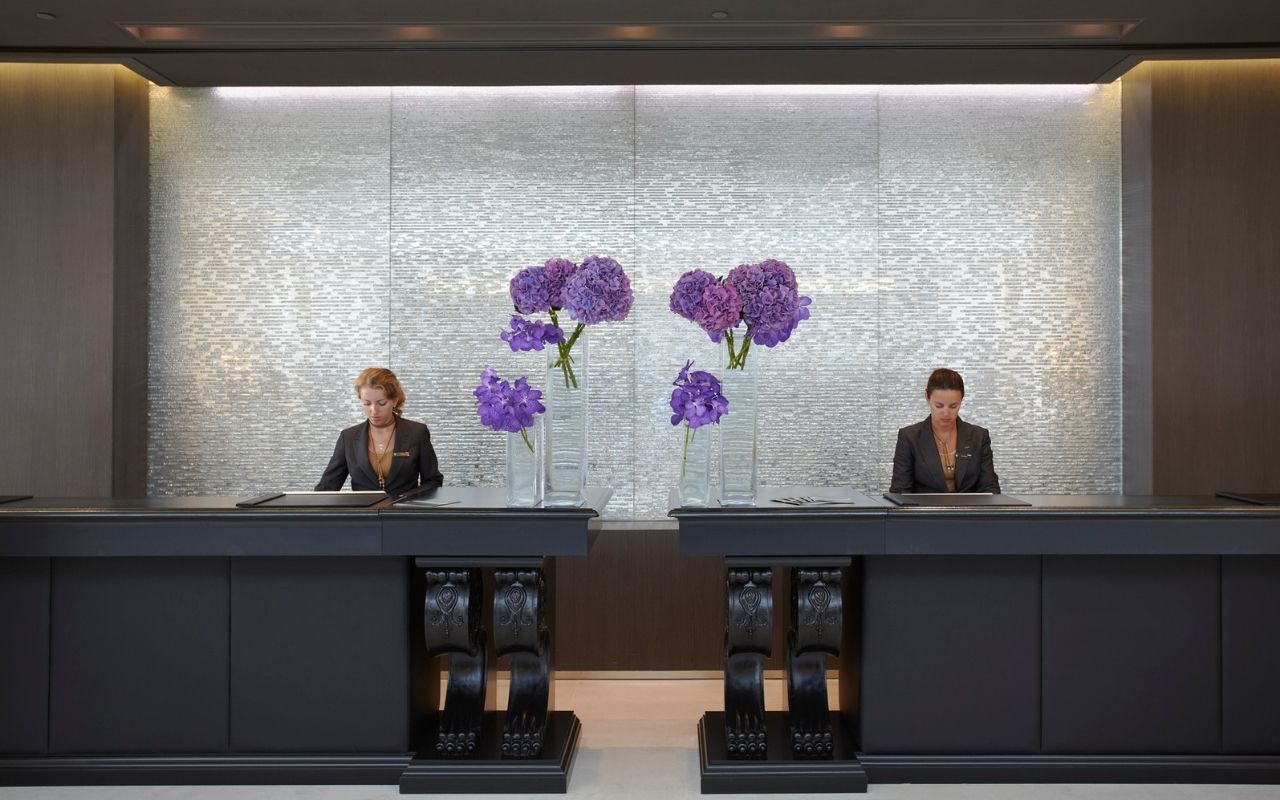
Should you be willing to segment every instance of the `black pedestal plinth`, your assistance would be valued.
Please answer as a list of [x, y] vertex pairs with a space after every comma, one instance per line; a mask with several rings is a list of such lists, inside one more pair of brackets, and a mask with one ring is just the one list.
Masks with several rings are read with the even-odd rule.
[[847, 793], [867, 791], [867, 776], [857, 758], [853, 740], [846, 735], [840, 715], [833, 711], [831, 722], [834, 750], [831, 760], [798, 760], [793, 758], [789, 737], [788, 716], [786, 712], [766, 712], [767, 759], [728, 759], [724, 712], [706, 712], [698, 724], [699, 751], [701, 775], [701, 792], [705, 794], [740, 793]]
[[542, 756], [538, 758], [502, 758], [500, 752], [505, 712], [487, 713], [478, 739], [480, 743], [474, 756], [467, 758], [442, 758], [430, 754], [437, 735], [433, 727], [425, 732], [421, 754], [412, 759], [399, 781], [400, 793], [427, 793], [450, 794], [491, 793], [517, 794], [538, 793], [565, 793], [580, 737], [581, 723], [572, 711], [553, 711], [549, 715]]

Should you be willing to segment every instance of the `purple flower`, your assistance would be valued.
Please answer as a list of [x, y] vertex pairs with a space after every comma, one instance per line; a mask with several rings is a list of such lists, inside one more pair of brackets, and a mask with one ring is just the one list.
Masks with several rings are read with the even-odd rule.
[[566, 304], [563, 298], [564, 287], [568, 279], [577, 268], [573, 262], [562, 258], [553, 258], [546, 261], [543, 267], [546, 278], [546, 288], [551, 308], [563, 308]]
[[758, 333], [769, 332], [780, 333], [789, 326], [794, 327], [793, 321], [797, 313], [798, 297], [794, 274], [785, 263], [774, 260], [766, 260], [760, 264], [739, 266], [730, 271], [725, 280], [737, 290], [742, 304], [742, 314], [750, 329], [753, 340]]
[[671, 395], [670, 405], [674, 413], [671, 418], [671, 425], [678, 425], [683, 421], [692, 429], [708, 424], [718, 423], [721, 417], [728, 412], [728, 401], [721, 392], [721, 383], [713, 374], [703, 371], [689, 372], [693, 362], [689, 361], [681, 370], [673, 384], [676, 388]]
[[486, 366], [481, 374], [481, 382], [473, 392], [477, 402], [476, 411], [483, 425], [496, 431], [517, 432], [534, 425], [534, 415], [545, 412], [545, 406], [539, 401], [543, 393], [539, 390], [530, 388], [526, 378], [522, 377], [516, 380], [514, 386], [507, 381], [500, 378], [491, 366]]
[[768, 281], [776, 285], [785, 286], [794, 291], [798, 291], [798, 285], [793, 271], [786, 263], [775, 259], [767, 259], [757, 265], [766, 275]]
[[516, 310], [522, 314], [527, 314], [548, 311], [551, 307], [551, 297], [548, 285], [549, 281], [544, 267], [533, 266], [522, 269], [510, 280], [509, 291]]
[[670, 298], [669, 305], [671, 311], [689, 320], [693, 321], [702, 301], [704, 291], [707, 287], [717, 283], [717, 279], [710, 273], [700, 269], [694, 269], [683, 274], [677, 281]]
[[780, 331], [764, 330], [753, 331], [752, 338], [755, 343], [771, 348], [788, 340], [793, 330], [798, 326], [799, 322], [810, 317], [808, 308], [812, 299], [804, 295], [798, 298], [796, 311], [790, 323]]
[[735, 287], [717, 279], [706, 271], [696, 269], [685, 273], [677, 281], [670, 298], [669, 307], [675, 313], [698, 324], [715, 341], [719, 341], [724, 331], [737, 325], [741, 320], [741, 303]]
[[742, 305], [736, 289], [729, 283], [716, 282], [704, 289], [701, 301], [692, 320], [710, 335], [713, 341], [718, 341], [724, 331], [739, 324], [742, 314]]
[[563, 331], [558, 327], [539, 321], [525, 319], [514, 314], [510, 319], [511, 331], [500, 331], [500, 338], [508, 343], [512, 351], [542, 351], [547, 344], [559, 344], [565, 341]]
[[563, 293], [565, 304], [574, 319], [581, 323], [589, 325], [605, 321], [623, 321], [627, 316], [634, 300], [628, 277], [614, 258], [590, 256], [568, 277]]
[[[670, 307], [673, 312], [698, 324], [714, 343], [727, 342], [730, 369], [744, 369], [746, 356], [753, 342], [770, 348], [787, 341], [800, 322], [809, 318], [811, 298], [799, 295], [795, 274], [786, 263], [775, 259], [767, 259], [757, 264], [742, 264], [732, 269], [726, 277], [718, 280], [703, 270], [690, 270], [677, 280], [670, 299]], [[747, 322], [747, 330], [739, 339], [732, 330], [740, 322]]]
[[522, 376], [516, 380], [509, 390], [508, 401], [512, 410], [512, 414], [521, 428], [527, 428], [532, 426], [534, 422], [534, 415], [546, 412], [546, 407], [540, 402], [543, 392], [539, 390], [531, 388], [526, 377]]

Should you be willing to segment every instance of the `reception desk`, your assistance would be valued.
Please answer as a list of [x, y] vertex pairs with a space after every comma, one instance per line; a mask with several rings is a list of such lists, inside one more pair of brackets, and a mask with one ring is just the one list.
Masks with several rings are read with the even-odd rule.
[[[774, 497], [834, 494], [832, 488], [768, 487], [753, 508], [676, 509], [682, 554], [726, 557], [726, 715], [710, 711], [699, 724], [703, 792], [860, 791], [870, 782], [1103, 781], [1280, 782], [1280, 562], [1280, 509], [1207, 497], [1025, 496], [1026, 506], [981, 508], [897, 507], [879, 498], [848, 493], [849, 505], [799, 508], [773, 502]], [[743, 636], [744, 588], [748, 582], [767, 597], [773, 566], [791, 569], [792, 598], [772, 602], [790, 626], [788, 663], [791, 709], [769, 709], [756, 721], [752, 702], [744, 702], [742, 661], [767, 651], [768, 636]], [[806, 653], [825, 654], [840, 676], [839, 710], [830, 717], [835, 747], [817, 757], [799, 749], [795, 733], [813, 725], [795, 711], [796, 667]], [[839, 615], [843, 635], [823, 641], [804, 630], [816, 617], [806, 596], [825, 575], [825, 613]], [[742, 717], [754, 720], [766, 748], [732, 753], [727, 744], [742, 736]]]
[[[555, 710], [550, 661], [554, 556], [587, 554], [592, 535], [588, 525], [608, 503], [608, 490], [592, 490], [584, 507], [571, 509], [506, 509], [502, 490], [451, 488], [437, 491], [438, 507], [375, 506], [357, 509], [236, 509], [236, 498], [159, 498], [143, 500], [23, 500], [0, 508], [0, 784], [164, 783], [388, 783], [408, 792], [565, 791], [581, 725], [571, 711]], [[522, 709], [520, 716], [494, 713], [495, 658], [508, 655], [515, 675], [510, 705]], [[445, 710], [439, 711], [442, 655], [451, 660]]]
[[[703, 791], [857, 791], [869, 782], [1098, 781], [1280, 782], [1280, 509], [1211, 498], [1023, 497], [1030, 505], [1006, 508], [904, 508], [846, 490], [769, 486], [754, 508], [674, 509], [683, 554], [721, 557], [727, 628], [713, 632], [726, 653], [726, 708], [709, 711], [700, 724]], [[387, 783], [411, 792], [564, 791], [577, 747], [578, 719], [554, 704], [551, 661], [555, 556], [586, 555], [609, 493], [599, 490], [580, 509], [504, 509], [500, 491], [445, 488], [442, 507], [339, 510], [235, 509], [234, 498], [18, 501], [0, 508], [0, 784], [149, 783]], [[765, 708], [761, 686], [774, 628], [785, 628], [789, 708]], [[507, 655], [518, 690], [519, 721], [492, 711], [494, 658]], [[847, 494], [847, 506], [797, 507], [772, 502], [772, 497]], [[774, 597], [773, 572], [789, 571], [790, 596]], [[443, 658], [452, 663], [444, 712], [439, 693]], [[827, 697], [825, 674], [839, 670], [839, 702]]]

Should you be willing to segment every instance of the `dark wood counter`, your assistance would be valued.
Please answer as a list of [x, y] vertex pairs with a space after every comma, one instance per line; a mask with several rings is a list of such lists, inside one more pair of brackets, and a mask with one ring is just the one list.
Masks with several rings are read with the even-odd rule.
[[[588, 527], [608, 501], [608, 490], [593, 490], [581, 509], [507, 509], [503, 490], [439, 489], [439, 508], [282, 509], [234, 507], [239, 498], [29, 499], [0, 505], [0, 653], [0, 784], [159, 783], [401, 783], [403, 791], [565, 791], [580, 726], [572, 712], [554, 710], [554, 698], [537, 686], [550, 683], [553, 557], [587, 552], [594, 534]], [[500, 654], [521, 661], [533, 695], [512, 698], [529, 712], [516, 731], [493, 709], [494, 662]], [[454, 734], [479, 739], [481, 747], [441, 757], [432, 751], [449, 708], [466, 718]], [[459, 658], [469, 658], [481, 680], [453, 698]], [[446, 710], [438, 713], [442, 657], [455, 660]], [[472, 637], [458, 645], [449, 630], [456, 619]], [[505, 753], [503, 745], [514, 736], [524, 751]], [[434, 628], [431, 610], [447, 612]]]
[[[849, 507], [795, 508], [773, 504], [770, 490], [753, 509], [676, 509], [682, 553], [723, 554], [728, 576], [727, 659], [764, 648], [737, 642], [735, 570], [762, 588], [771, 580], [771, 564], [816, 574], [845, 558], [841, 581], [843, 640], [826, 649], [840, 669], [840, 710], [831, 723], [847, 737], [822, 766], [798, 760], [787, 740], [768, 729], [767, 769], [716, 749], [729, 734], [710, 735], [726, 719], [710, 712], [700, 724], [704, 792], [859, 791], [867, 782], [1112, 781], [1280, 782], [1280, 621], [1280, 509], [1209, 497], [1025, 496], [1029, 505], [1004, 507], [899, 507], [881, 499], [857, 496]], [[806, 615], [803, 580], [792, 592], [790, 656], [795, 661]], [[828, 496], [842, 490], [785, 486], [781, 494]], [[734, 668], [726, 663], [726, 698], [733, 696]], [[782, 729], [786, 713], [768, 712]]]

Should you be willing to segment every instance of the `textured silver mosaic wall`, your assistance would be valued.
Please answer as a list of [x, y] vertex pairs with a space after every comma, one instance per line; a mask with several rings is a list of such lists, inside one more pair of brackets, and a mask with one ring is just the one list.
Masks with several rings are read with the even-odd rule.
[[237, 494], [314, 485], [341, 429], [361, 419], [349, 382], [364, 365], [387, 364], [406, 382], [409, 417], [428, 422], [449, 484], [499, 484], [504, 441], [475, 421], [470, 394], [482, 365], [541, 377], [543, 354], [511, 354], [496, 335], [511, 313], [505, 283], [516, 268], [555, 256], [613, 255], [629, 270], [637, 298], [631, 320], [591, 331], [593, 483], [613, 485], [612, 517], [660, 518], [678, 470], [678, 433], [669, 425], [669, 383], [686, 358], [717, 366], [718, 352], [697, 329], [666, 310], [670, 285], [695, 265], [721, 274], [738, 263], [776, 256], [792, 264], [814, 313], [788, 344], [753, 353], [762, 371], [761, 475], [765, 484], [842, 484], [877, 493], [887, 487], [896, 428], [924, 418], [923, 382], [933, 366], [950, 365], [966, 376], [965, 418], [992, 429], [997, 468], [1009, 492], [1115, 492], [1121, 488], [1119, 197], [1120, 88], [1106, 87], [671, 87], [265, 90], [152, 89], [151, 494]]

